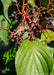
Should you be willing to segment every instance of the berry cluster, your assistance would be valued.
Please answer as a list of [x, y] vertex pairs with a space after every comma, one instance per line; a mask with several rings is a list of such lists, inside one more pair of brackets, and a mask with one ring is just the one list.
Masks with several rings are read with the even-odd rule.
[[[35, 38], [33, 37], [35, 37], [40, 34], [44, 32], [44, 30], [49, 29], [47, 28], [52, 28], [50, 29], [54, 30], [54, 26], [53, 26], [52, 22], [54, 18], [54, 15], [52, 14], [51, 13], [52, 10], [54, 10], [54, 2], [53, 4], [52, 0], [48, 0], [49, 2], [47, 6], [48, 7], [43, 7], [41, 4], [37, 5], [29, 3], [28, 4], [28, 0], [26, 1], [27, 0], [23, 0], [22, 8], [20, 11], [19, 7], [20, 9], [19, 4], [20, 6], [20, 0], [18, 3], [14, 3], [16, 2], [12, 1], [9, 7], [14, 6], [16, 6], [17, 10], [16, 11], [12, 11], [14, 12], [8, 17], [13, 18], [14, 18], [16, 23], [18, 23], [18, 26], [16, 26], [16, 30], [15, 28], [12, 32], [11, 29], [8, 29], [7, 32], [8, 30], [9, 36], [8, 35], [9, 43], [12, 43], [10, 42], [15, 43], [15, 47], [18, 48], [23, 41], [23, 40], [28, 39], [31, 41]], [[45, 20], [46, 21], [46, 25], [41, 25], [40, 22], [42, 21]], [[20, 16], [21, 20], [19, 23], [18, 19], [19, 20], [18, 16]], [[5, 30], [6, 30], [6, 29], [2, 27], [0, 28]]]

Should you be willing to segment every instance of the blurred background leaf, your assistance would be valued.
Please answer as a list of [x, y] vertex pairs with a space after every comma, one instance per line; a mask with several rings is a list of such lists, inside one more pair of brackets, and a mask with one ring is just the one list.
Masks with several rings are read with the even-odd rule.
[[46, 3], [48, 6], [48, 0], [39, 0], [42, 6], [46, 7]]
[[34, 4], [34, 0], [28, 0], [28, 3]]
[[3, 55], [2, 60], [3, 58], [3, 63], [5, 66], [5, 70], [8, 71], [13, 71], [14, 73], [15, 69], [15, 61], [16, 49], [12, 47], [11, 49], [6, 51]]
[[[12, 0], [5, 0], [0, 0], [0, 7], [1, 5], [0, 9], [1, 7], [0, 12], [0, 28], [1, 26], [1, 20], [4, 19], [6, 20], [2, 23], [2, 24], [5, 29], [7, 29], [7, 25], [9, 28], [10, 24], [10, 21], [8, 17], [8, 7], [10, 4]], [[0, 37], [5, 43], [7, 40], [8, 32], [4, 30], [0, 30]], [[15, 0], [13, 0], [13, 1], [17, 1]]]

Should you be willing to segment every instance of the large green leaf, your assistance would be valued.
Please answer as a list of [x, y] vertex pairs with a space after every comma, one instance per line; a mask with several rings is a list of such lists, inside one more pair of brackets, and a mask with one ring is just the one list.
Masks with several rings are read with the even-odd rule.
[[52, 71], [50, 75], [54, 75], [54, 57], [53, 59], [53, 67]]
[[[10, 24], [10, 22], [8, 16], [8, 7], [10, 4], [12, 0], [5, 0], [0, 0], [0, 7], [1, 5], [0, 9], [1, 7], [0, 12], [1, 10], [0, 15], [0, 22], [2, 19], [6, 19], [5, 20], [2, 24], [5, 29], [7, 29], [7, 26], [11, 25]], [[0, 30], [0, 37], [5, 43], [7, 40], [8, 32], [4, 30]], [[0, 23], [0, 28], [1, 26], [1, 21]], [[15, 0], [13, 0], [13, 1], [17, 1]]]
[[42, 75], [40, 74], [46, 75], [44, 74], [45, 72], [46, 74], [47, 75], [49, 75], [50, 70], [51, 71], [53, 64], [52, 58], [49, 52], [48, 53], [48, 49], [46, 45], [38, 41], [33, 41], [31, 42], [27, 40], [25, 40], [22, 44], [17, 52], [15, 62], [16, 69], [17, 75]]

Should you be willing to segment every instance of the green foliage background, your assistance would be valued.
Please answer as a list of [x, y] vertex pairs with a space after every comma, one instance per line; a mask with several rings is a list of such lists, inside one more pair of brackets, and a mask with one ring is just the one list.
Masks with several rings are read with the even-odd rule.
[[[54, 63], [54, 59], [53, 56], [54, 52], [54, 48], [47, 46], [47, 43], [44, 41], [43, 43], [46, 43], [44, 45], [38, 41], [37, 43], [37, 41], [33, 42], [33, 46], [32, 46], [30, 41], [27, 40], [25, 41], [24, 42], [20, 47], [18, 52], [17, 50], [17, 54], [16, 52], [13, 46], [13, 52], [11, 47], [10, 51], [7, 47], [5, 47], [4, 43], [3, 46], [0, 42], [0, 54], [1, 58], [3, 54], [3, 59], [3, 60], [6, 67], [7, 72], [8, 71], [12, 70], [16, 70], [13, 68], [15, 65], [16, 69], [17, 75], [21, 75], [21, 72], [23, 72], [23, 74], [22, 75], [26, 75], [26, 71], [27, 71], [30, 72], [28, 71], [32, 72], [29, 74], [32, 75], [31, 73], [34, 72], [41, 72], [39, 73], [44, 72], [43, 73], [47, 72], [50, 73], [48, 72], [52, 70], [51, 74], [52, 75], [54, 75], [54, 65], [53, 65]], [[1, 3], [0, 7], [1, 11], [0, 9], [0, 22], [4, 17], [5, 20], [2, 24], [5, 29], [8, 29], [6, 28], [11, 27], [11, 22], [8, 16], [8, 7], [10, 4], [12, 0], [5, 0], [0, 0], [0, 5]], [[7, 42], [8, 41], [7, 36], [8, 36], [8, 32], [4, 30], [0, 30], [0, 38], [5, 42]], [[47, 3], [48, 5], [48, 0], [40, 0], [40, 2], [45, 8]], [[48, 36], [47, 35], [46, 31], [44, 34], [41, 34], [41, 38], [43, 39], [47, 39], [46, 38], [44, 35]], [[54, 31], [53, 33], [50, 29], [50, 31], [48, 30], [51, 36], [54, 38]], [[34, 0], [30, 0], [28, 1], [32, 4], [34, 4]], [[50, 41], [49, 42], [53, 40], [54, 40], [54, 39], [50, 39], [52, 38], [49, 39], [49, 37], [46, 41]], [[33, 61], [36, 65], [36, 68], [33, 64]], [[44, 52], [46, 53], [44, 57], [44, 55], [43, 51]], [[15, 53], [16, 55], [16, 61], [15, 58]], [[0, 28], [1, 26], [1, 21], [0, 23]], [[16, 2], [16, 0], [13, 0], [14, 1]], [[51, 14], [54, 14], [54, 10], [53, 13]], [[46, 56], [47, 53], [48, 56]], [[29, 58], [32, 57], [32, 59]], [[53, 63], [51, 63], [52, 61], [53, 61]], [[29, 62], [29, 64], [26, 63]], [[52, 69], [52, 65], [53, 67], [53, 69]], [[52, 36], [51, 34], [52, 32]], [[27, 44], [28, 42], [28, 46]], [[30, 47], [31, 45], [31, 49]], [[40, 49], [41, 47], [41, 51]], [[46, 49], [47, 47], [47, 51]], [[10, 63], [11, 61], [12, 63]], [[23, 61], [23, 65], [22, 63]], [[48, 65], [47, 63], [48, 61]], [[13, 63], [13, 65], [11, 64]], [[31, 62], [31, 66], [30, 64]], [[19, 67], [18, 65], [19, 63]], [[39, 75], [41, 74], [37, 74]], [[3, 53], [2, 52], [3, 50]], [[34, 56], [36, 57], [33, 57]], [[53, 57], [53, 60], [52, 59]], [[39, 69], [40, 68], [42, 69]], [[28, 70], [29, 68], [29, 71]]]

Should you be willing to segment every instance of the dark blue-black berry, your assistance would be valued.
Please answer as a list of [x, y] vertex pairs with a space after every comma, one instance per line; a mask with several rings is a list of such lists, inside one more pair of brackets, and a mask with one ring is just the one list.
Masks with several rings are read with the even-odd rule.
[[17, 43], [16, 41], [16, 45], [19, 46], [20, 44], [21, 43]]
[[14, 29], [13, 32], [16, 32], [16, 29]]
[[40, 27], [38, 26], [36, 26], [39, 31], [40, 29]]
[[41, 34], [41, 30], [37, 31]]
[[30, 36], [30, 34], [27, 35]]
[[52, 4], [51, 7], [54, 8], [54, 4]]
[[13, 11], [13, 14], [16, 14], [16, 11]]
[[15, 4], [14, 0], [13, 2], [12, 0], [11, 3], [12, 5], [14, 3]]
[[31, 10], [31, 14], [34, 14], [34, 12], [32, 8]]
[[31, 30], [27, 29], [28, 32], [31, 32], [29, 31]]
[[9, 39], [12, 37], [8, 36], [8, 40]]
[[21, 31], [22, 34], [26, 33], [24, 32], [26, 31]]
[[35, 23], [35, 26], [37, 26], [37, 23]]
[[2, 19], [2, 21], [5, 21], [5, 19]]
[[42, 28], [41, 30], [42, 34], [44, 31]]
[[33, 8], [33, 5], [32, 4], [28, 4], [30, 8]]
[[19, 34], [16, 34], [16, 36], [19, 36]]
[[50, 25], [53, 23], [50, 21], [48, 21], [47, 24]]
[[49, 20], [52, 20], [51, 16], [50, 18], [49, 16]]
[[16, 18], [15, 20], [16, 24], [18, 21]]
[[11, 33], [11, 30], [8, 30], [8, 33]]
[[21, 38], [21, 37], [19, 37], [18, 39], [20, 42]]
[[9, 45], [8, 44], [8, 42], [5, 42], [5, 46]]
[[34, 11], [31, 11], [31, 14], [34, 14]]
[[47, 21], [49, 21], [49, 18], [46, 18]]
[[28, 29], [24, 29], [25, 33], [27, 30]]
[[14, 39], [10, 40], [13, 42], [14, 42]]
[[14, 17], [16, 15], [12, 14], [11, 13], [11, 17]]
[[42, 12], [44, 16], [46, 13], [44, 10], [43, 12]]
[[34, 26], [32, 30], [35, 31], [38, 29], [35, 27]]
[[35, 15], [32, 15], [31, 19], [35, 18]]

